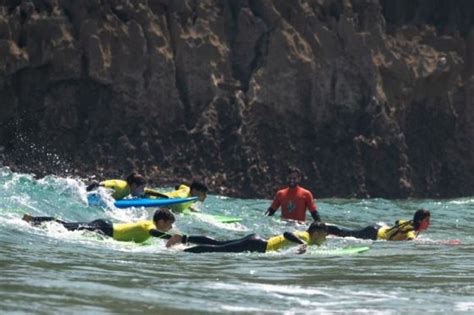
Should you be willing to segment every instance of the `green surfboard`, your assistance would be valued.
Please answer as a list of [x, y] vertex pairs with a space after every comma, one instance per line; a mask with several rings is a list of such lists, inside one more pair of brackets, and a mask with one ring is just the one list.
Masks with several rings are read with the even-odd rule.
[[217, 215], [209, 214], [198, 212], [194, 212], [187, 210], [186, 210], [182, 213], [185, 215], [190, 215], [203, 219], [207, 220], [211, 220], [220, 223], [234, 223], [241, 222], [243, 218], [233, 216]]
[[319, 249], [313, 250], [309, 253], [312, 254], [330, 256], [349, 255], [362, 253], [367, 251], [371, 248], [370, 247], [364, 246], [361, 246], [357, 247], [347, 247], [343, 248], [325, 249]]
[[200, 213], [194, 213], [191, 215], [194, 215], [201, 218], [213, 220], [222, 223], [234, 223], [241, 222], [243, 218], [230, 216], [220, 215], [215, 215]]

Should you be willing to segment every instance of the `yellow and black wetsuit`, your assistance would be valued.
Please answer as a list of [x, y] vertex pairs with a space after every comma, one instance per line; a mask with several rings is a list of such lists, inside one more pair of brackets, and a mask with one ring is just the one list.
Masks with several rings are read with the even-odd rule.
[[353, 230], [344, 228], [334, 225], [327, 224], [328, 232], [330, 234], [343, 237], [353, 237], [362, 239], [381, 240], [391, 240], [389, 241], [408, 240], [415, 239], [418, 234], [415, 230], [413, 223], [413, 221], [408, 221], [398, 220], [393, 227], [386, 226], [382, 226], [375, 224], [364, 228], [360, 230]]
[[[276, 251], [295, 243], [292, 238], [287, 237], [287, 233], [276, 236], [266, 240], [255, 234], [252, 234], [240, 239], [225, 241], [218, 241], [205, 237], [199, 241], [197, 241], [196, 237], [191, 236], [187, 239], [190, 242], [201, 244], [201, 245], [196, 246], [185, 249], [186, 252], [200, 253], [211, 252], [258, 252], [262, 253], [270, 251]], [[293, 233], [289, 233], [301, 240], [295, 244], [306, 243], [310, 246], [312, 243], [308, 232], [297, 231]]]
[[89, 222], [67, 222], [56, 219], [52, 217], [32, 217], [29, 222], [34, 225], [38, 225], [44, 222], [54, 221], [64, 226], [68, 230], [72, 231], [79, 230], [84, 230], [96, 232], [113, 238], [118, 241], [123, 241], [141, 243], [152, 237], [150, 236], [168, 239], [172, 236], [157, 230], [154, 223], [150, 220], [147, 220], [130, 223], [124, 223], [114, 224], [109, 221], [103, 219], [99, 219]]
[[[286, 237], [286, 233], [284, 234], [272, 237], [268, 239], [267, 243], [266, 252], [271, 251], [276, 251], [294, 244], [293, 242]], [[296, 231], [292, 233], [308, 245], [312, 245], [311, 239], [309, 233], [305, 231]]]
[[112, 195], [113, 199], [119, 200], [124, 198], [130, 194], [130, 188], [127, 182], [123, 180], [111, 179], [113, 180], [106, 180], [99, 183], [99, 185], [108, 188], [112, 189], [114, 191]]
[[144, 242], [152, 236], [150, 233], [152, 230], [156, 229], [155, 224], [150, 220], [141, 221], [130, 223], [123, 223], [113, 224], [113, 238], [118, 241], [132, 241], [138, 243]]
[[[172, 192], [168, 192], [162, 193], [165, 195], [169, 197], [170, 198], [186, 198], [191, 197], [190, 188], [189, 186], [183, 184], [178, 187], [178, 189]], [[173, 205], [170, 206], [173, 212], [177, 213], [181, 213], [182, 212], [191, 206], [195, 201], [191, 201], [191, 202], [182, 203]]]
[[378, 240], [388, 240], [395, 241], [406, 240], [410, 240], [414, 239], [418, 236], [418, 232], [416, 232], [414, 226], [413, 221], [408, 221], [398, 220], [395, 225], [391, 227], [386, 226], [378, 228], [377, 237]]

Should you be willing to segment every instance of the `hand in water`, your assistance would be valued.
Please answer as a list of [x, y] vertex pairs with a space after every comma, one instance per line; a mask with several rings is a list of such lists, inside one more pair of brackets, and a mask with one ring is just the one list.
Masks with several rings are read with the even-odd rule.
[[168, 248], [177, 244], [183, 243], [182, 242], [182, 236], [180, 235], [174, 235], [167, 241], [166, 246]]
[[200, 212], [200, 210], [191, 206], [190, 205], [189, 210], [192, 212]]
[[305, 244], [301, 244], [303, 245], [299, 245], [297, 248], [296, 253], [299, 254], [303, 254], [305, 253], [307, 249], [307, 245]]

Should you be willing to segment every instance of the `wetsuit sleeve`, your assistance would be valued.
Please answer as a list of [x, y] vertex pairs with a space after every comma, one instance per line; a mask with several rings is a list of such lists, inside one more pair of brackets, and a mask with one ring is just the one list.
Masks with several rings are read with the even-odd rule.
[[318, 212], [316, 211], [312, 212], [311, 211], [311, 215], [314, 221], [321, 222], [321, 219]]
[[221, 245], [226, 244], [233, 241], [234, 240], [228, 241], [219, 241], [210, 237], [206, 236], [196, 235], [188, 235], [190, 236], [183, 235], [183, 239], [182, 243], [186, 243], [187, 242], [195, 244], [204, 245]]
[[24, 221], [30, 222], [29, 223], [32, 225], [40, 225], [41, 223], [53, 221], [63, 225], [67, 224], [67, 222], [60, 220], [57, 219], [53, 217], [29, 217], [29, 219]]
[[283, 237], [289, 241], [300, 244], [307, 244], [304, 241], [297, 237], [294, 233], [288, 232], [284, 232]]
[[312, 193], [308, 191], [308, 192], [305, 197], [306, 197], [306, 205], [307, 209], [309, 209], [311, 213], [317, 211], [317, 207], [316, 202], [313, 197]]
[[166, 199], [170, 198], [169, 196], [165, 195], [166, 194], [160, 192], [153, 189], [147, 188], [146, 187], [144, 191], [145, 195], [150, 196], [161, 198], [166, 198]]
[[417, 235], [414, 231], [409, 231], [406, 236], [406, 240], [412, 240], [416, 239]]
[[269, 216], [273, 216], [274, 214], [280, 206], [281, 205], [280, 196], [280, 195], [278, 191], [271, 205], [266, 212], [265, 215]]
[[99, 187], [101, 185], [97, 182], [93, 182], [86, 187], [86, 191], [91, 191]]
[[[202, 244], [209, 245], [219, 245], [219, 243], [224, 243], [211, 238], [210, 238], [206, 236], [197, 236], [187, 235], [183, 234], [182, 236], [181, 234], [181, 243], [184, 244], [190, 243], [202, 245]], [[166, 235], [164, 238], [168, 239], [171, 238], [171, 235]]]
[[345, 237], [349, 235], [350, 234], [348, 230], [341, 228], [338, 226], [326, 223], [326, 226], [328, 234], [338, 236]]
[[269, 207], [265, 213], [266, 216], [273, 216], [276, 211], [277, 210], [272, 209], [272, 207]]
[[151, 229], [149, 232], [150, 235], [154, 237], [157, 237], [165, 239], [169, 239], [173, 236], [172, 235], [165, 233], [155, 229]]
[[[189, 242], [199, 244], [207, 244], [209, 243], [205, 241], [206, 237], [194, 236], [189, 236], [184, 234], [180, 236], [182, 237], [181, 242], [183, 244], [185, 244]], [[151, 236], [162, 238], [168, 240], [174, 236], [160, 231], [153, 229], [149, 232]]]

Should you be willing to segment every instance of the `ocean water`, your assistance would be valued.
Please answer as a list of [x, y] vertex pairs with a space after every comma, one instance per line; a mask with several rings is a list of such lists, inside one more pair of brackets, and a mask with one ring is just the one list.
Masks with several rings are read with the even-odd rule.
[[[115, 241], [89, 232], [71, 232], [54, 223], [41, 228], [32, 227], [21, 220], [23, 214], [54, 216], [67, 221], [90, 221], [101, 217], [120, 222], [149, 218], [153, 210], [138, 209], [124, 210], [87, 207], [85, 184], [76, 179], [51, 176], [37, 180], [31, 175], [14, 173], [4, 166], [0, 170], [0, 314], [123, 314], [128, 313], [163, 314], [296, 314], [337, 313], [365, 314], [474, 313], [474, 244], [473, 240], [474, 198], [444, 200], [324, 199], [318, 200], [319, 211], [325, 221], [353, 228], [384, 222], [391, 224], [398, 219], [410, 219], [417, 208], [426, 207], [432, 212], [432, 225], [414, 242], [365, 241], [348, 238], [329, 238], [325, 248], [341, 248], [347, 246], [370, 246], [370, 250], [361, 254], [340, 256], [323, 255], [313, 247], [304, 255], [297, 255], [293, 248], [277, 253], [258, 254], [252, 253], [233, 254], [229, 253], [195, 254], [182, 252], [182, 247], [166, 249], [162, 240], [153, 239], [142, 245]], [[239, 238], [254, 232], [264, 237], [307, 227], [263, 215], [271, 200], [241, 200], [211, 194], [206, 201], [198, 206], [203, 213], [241, 216], [242, 223], [223, 224], [190, 216], [178, 216], [175, 229], [190, 234], [205, 234], [221, 239]], [[460, 245], [447, 245], [442, 241], [460, 239]]]

